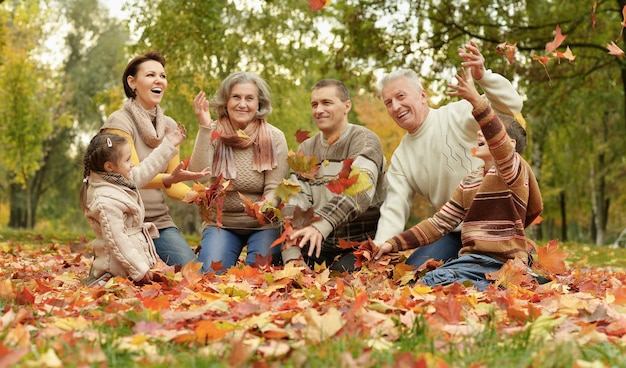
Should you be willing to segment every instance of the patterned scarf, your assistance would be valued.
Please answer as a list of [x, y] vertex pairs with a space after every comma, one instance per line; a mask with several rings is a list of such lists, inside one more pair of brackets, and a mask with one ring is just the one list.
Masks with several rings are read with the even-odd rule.
[[277, 160], [270, 129], [265, 119], [256, 119], [248, 124], [243, 131], [248, 138], [243, 138], [238, 135], [228, 118], [222, 117], [218, 122], [216, 131], [218, 136], [212, 170], [215, 176], [222, 174], [225, 179], [236, 179], [236, 168], [234, 160], [233, 148], [244, 149], [253, 145], [253, 161], [252, 166], [255, 171], [262, 172], [277, 167]]
[[133, 190], [137, 191], [137, 189], [135, 183], [131, 180], [127, 179], [122, 175], [118, 173], [97, 172], [98, 174], [102, 176], [103, 180], [108, 182], [111, 183], [125, 186]]
[[124, 109], [129, 112], [133, 120], [142, 139], [149, 147], [154, 148], [158, 146], [162, 141], [165, 135], [165, 121], [163, 111], [158, 105], [154, 111], [147, 111], [135, 98], [131, 98], [124, 103]]

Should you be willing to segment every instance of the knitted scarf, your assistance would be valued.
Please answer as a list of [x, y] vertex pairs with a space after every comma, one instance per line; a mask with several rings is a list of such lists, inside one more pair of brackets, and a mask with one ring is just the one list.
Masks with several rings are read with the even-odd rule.
[[133, 181], [125, 178], [124, 176], [118, 173], [114, 173], [98, 172], [102, 177], [104, 181], [110, 182], [111, 183], [125, 186], [133, 190], [137, 190], [137, 189]]
[[162, 141], [165, 135], [165, 130], [166, 126], [163, 111], [158, 105], [155, 110], [151, 111], [146, 110], [135, 98], [131, 98], [124, 103], [124, 109], [129, 112], [133, 120], [142, 139], [149, 147], [154, 148], [158, 146]]
[[223, 178], [228, 179], [236, 179], [236, 165], [235, 167], [233, 148], [244, 149], [253, 145], [253, 157], [252, 168], [260, 172], [273, 169], [277, 166], [277, 160], [270, 129], [268, 123], [263, 119], [256, 119], [250, 122], [243, 131], [247, 137], [243, 138], [238, 135], [228, 118], [222, 117], [218, 122], [216, 131], [218, 135], [213, 163], [212, 171], [215, 176], [222, 174]]

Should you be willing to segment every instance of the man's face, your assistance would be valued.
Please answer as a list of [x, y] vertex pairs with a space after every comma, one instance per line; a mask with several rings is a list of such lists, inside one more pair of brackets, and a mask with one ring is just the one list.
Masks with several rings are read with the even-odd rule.
[[406, 78], [401, 77], [387, 83], [383, 88], [381, 92], [382, 98], [388, 113], [399, 126], [410, 133], [417, 131], [421, 126], [428, 114], [429, 110], [426, 94], [424, 90], [420, 90]]
[[313, 119], [325, 138], [328, 138], [340, 134], [347, 123], [347, 116], [351, 108], [351, 100], [343, 101], [339, 98], [336, 86], [325, 87], [314, 89], [311, 94], [311, 106]]

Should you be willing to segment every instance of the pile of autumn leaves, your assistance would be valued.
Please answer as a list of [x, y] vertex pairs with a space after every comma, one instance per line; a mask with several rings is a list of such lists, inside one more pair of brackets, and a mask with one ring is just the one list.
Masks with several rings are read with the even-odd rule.
[[[332, 337], [348, 336], [362, 339], [368, 348], [359, 364], [347, 353], [340, 365], [348, 366], [371, 366], [370, 355], [379, 350], [393, 351], [395, 341], [413, 328], [419, 317], [424, 319], [436, 340], [443, 344], [484, 331], [487, 321], [495, 322], [500, 334], [509, 334], [527, 330], [539, 337], [548, 336], [553, 341], [576, 339], [582, 344], [606, 342], [624, 345], [626, 338], [626, 277], [624, 273], [590, 269], [566, 269], [564, 262], [565, 255], [554, 241], [537, 249], [535, 270], [554, 280], [541, 286], [521, 270], [522, 265], [511, 262], [493, 276], [495, 282], [484, 293], [460, 284], [431, 288], [410, 282], [425, 270], [414, 270], [388, 257], [375, 263], [365, 245], [358, 250], [362, 269], [352, 274], [333, 274], [326, 268], [310, 271], [289, 265], [282, 267], [261, 266], [257, 268], [240, 265], [221, 275], [198, 273], [199, 265], [192, 263], [179, 270], [169, 268], [161, 270], [162, 281], [139, 287], [124, 278], [113, 278], [106, 285], [88, 288], [79, 283], [87, 274], [92, 261], [89, 246], [83, 242], [29, 246], [13, 242], [2, 243], [0, 298], [3, 308], [0, 318], [3, 341], [0, 347], [0, 368], [19, 362], [22, 366], [59, 367], [69, 363], [106, 364], [105, 346], [121, 353], [132, 353], [140, 364], [162, 364], [173, 358], [158, 354], [161, 344], [180, 344], [181, 348], [192, 348], [197, 355], [219, 356], [233, 366], [240, 365], [252, 358], [273, 361], [289, 358]], [[416, 362], [425, 357], [411, 357]]]

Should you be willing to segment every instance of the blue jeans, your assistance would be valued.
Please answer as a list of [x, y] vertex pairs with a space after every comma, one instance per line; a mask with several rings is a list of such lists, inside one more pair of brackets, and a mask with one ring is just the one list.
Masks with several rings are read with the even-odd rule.
[[462, 247], [461, 234], [460, 232], [451, 232], [435, 242], [426, 246], [418, 248], [411, 254], [405, 262], [410, 265], [418, 267], [425, 263], [427, 260], [432, 259], [445, 262], [452, 259], [456, 259], [459, 255], [459, 252]]
[[425, 274], [420, 281], [428, 286], [443, 285], [447, 285], [456, 282], [470, 281], [478, 290], [484, 291], [490, 283], [486, 278], [486, 274], [497, 271], [504, 265], [504, 262], [489, 256], [477, 254], [465, 254]]
[[247, 245], [246, 265], [252, 265], [257, 261], [257, 257], [265, 258], [269, 255], [280, 254], [280, 246], [276, 246], [270, 250], [270, 245], [279, 237], [279, 229], [247, 230], [236, 231], [212, 226], [204, 229], [202, 234], [201, 247], [198, 257], [198, 261], [203, 263], [202, 272], [206, 272], [213, 271], [212, 263], [216, 262], [220, 262], [224, 270], [219, 269], [218, 274], [235, 265], [244, 247]]
[[156, 251], [159, 257], [168, 265], [185, 265], [195, 259], [195, 254], [188, 243], [183, 237], [179, 230], [175, 227], [169, 227], [167, 228], [159, 229], [160, 237], [154, 240]]

